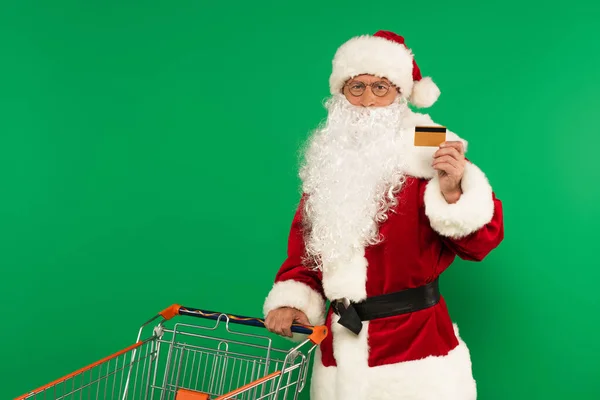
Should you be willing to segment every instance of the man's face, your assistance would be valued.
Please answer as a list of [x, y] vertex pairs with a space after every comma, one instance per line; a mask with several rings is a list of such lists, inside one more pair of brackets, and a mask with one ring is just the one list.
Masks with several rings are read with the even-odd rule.
[[371, 107], [383, 107], [388, 106], [393, 103], [396, 97], [399, 93], [397, 87], [392, 84], [388, 79], [365, 74], [349, 79], [346, 83], [343, 89], [343, 93], [349, 102], [354, 106]]

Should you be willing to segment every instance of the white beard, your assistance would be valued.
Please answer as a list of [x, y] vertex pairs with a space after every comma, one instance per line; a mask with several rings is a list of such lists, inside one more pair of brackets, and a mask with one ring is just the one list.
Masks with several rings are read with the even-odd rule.
[[326, 123], [314, 133], [308, 144], [300, 174], [306, 196], [303, 212], [307, 258], [309, 264], [320, 269], [327, 269], [367, 246], [378, 243], [381, 239], [378, 227], [387, 217], [388, 210], [396, 206], [396, 196], [404, 180], [403, 172], [408, 136], [402, 126], [409, 109], [405, 102], [396, 102], [387, 107], [367, 108], [352, 106], [343, 95], [335, 95], [325, 104], [329, 114]]

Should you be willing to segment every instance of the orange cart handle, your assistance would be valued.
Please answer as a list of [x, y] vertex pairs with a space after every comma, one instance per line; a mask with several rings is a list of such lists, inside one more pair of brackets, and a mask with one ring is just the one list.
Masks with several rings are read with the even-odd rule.
[[[227, 320], [232, 323], [265, 328], [265, 323], [263, 319], [252, 317], [248, 317], [198, 309], [185, 307], [175, 304], [160, 312], [160, 315], [168, 321], [176, 315], [181, 315], [214, 320]], [[328, 335], [328, 329], [324, 326], [307, 326], [294, 323], [291, 327], [291, 332], [296, 333], [310, 335], [309, 337], [313, 343], [318, 344]]]

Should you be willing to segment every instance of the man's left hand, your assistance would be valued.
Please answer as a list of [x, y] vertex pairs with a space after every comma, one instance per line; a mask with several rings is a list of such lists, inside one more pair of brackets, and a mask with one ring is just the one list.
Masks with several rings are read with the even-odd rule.
[[448, 203], [456, 203], [462, 194], [461, 183], [466, 163], [463, 143], [459, 141], [448, 141], [441, 144], [440, 147], [433, 156], [433, 168], [438, 171], [439, 180], [441, 192]]

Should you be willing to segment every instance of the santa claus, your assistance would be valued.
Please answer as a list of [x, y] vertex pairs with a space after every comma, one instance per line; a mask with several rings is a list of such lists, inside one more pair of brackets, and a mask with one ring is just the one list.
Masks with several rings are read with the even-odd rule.
[[465, 157], [467, 142], [448, 130], [445, 142], [438, 147], [418, 147], [414, 144], [415, 126], [439, 126], [426, 114], [414, 112], [409, 106], [430, 107], [441, 93], [431, 78], [423, 77], [402, 37], [386, 30], [372, 35], [355, 37], [341, 46], [335, 54], [330, 82], [331, 97], [327, 101], [328, 118], [312, 135], [306, 147], [300, 174], [303, 192], [292, 225], [288, 245], [288, 256], [276, 275], [274, 285], [264, 303], [267, 329], [291, 338], [290, 326], [294, 323], [329, 326], [330, 334], [316, 351], [311, 386], [311, 400], [388, 400], [473, 400], [477, 398], [469, 351], [449, 315], [444, 298], [439, 293], [438, 278], [457, 256], [466, 260], [480, 261], [503, 240], [502, 204], [496, 197], [485, 174]]

